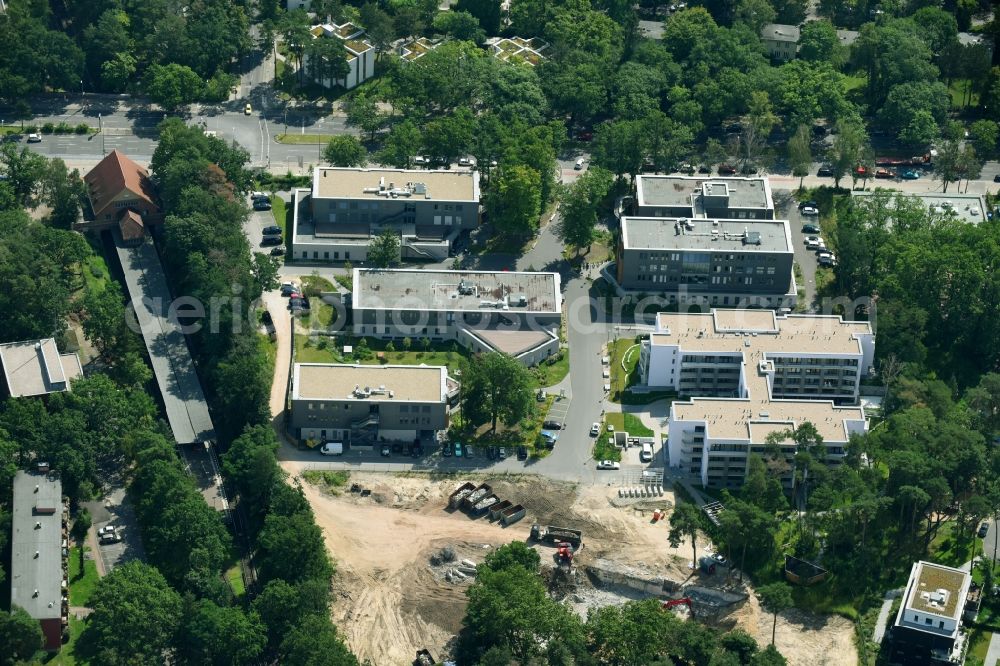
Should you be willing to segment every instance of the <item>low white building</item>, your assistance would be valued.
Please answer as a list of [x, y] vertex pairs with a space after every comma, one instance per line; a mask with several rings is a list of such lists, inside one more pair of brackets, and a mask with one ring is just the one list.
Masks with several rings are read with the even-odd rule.
[[[812, 423], [823, 439], [828, 464], [840, 463], [851, 434], [867, 431], [867, 420], [861, 406], [841, 406], [856, 403], [861, 379], [872, 370], [875, 337], [868, 322], [849, 322], [833, 316], [796, 315], [780, 316], [769, 310], [715, 310], [706, 314], [658, 313], [655, 331], [641, 347], [639, 365], [645, 384], [670, 389], [683, 396], [698, 396], [672, 403], [668, 429], [669, 464], [698, 478], [707, 487], [739, 487], [745, 476], [750, 453], [764, 454], [768, 435]], [[795, 453], [792, 441], [781, 443], [789, 458]]]
[[784, 62], [794, 59], [797, 55], [801, 29], [797, 25], [777, 24], [767, 24], [761, 28], [760, 37], [765, 49], [772, 60]]
[[918, 561], [913, 565], [903, 598], [890, 632], [889, 650], [890, 658], [888, 663], [911, 664], [963, 664], [967, 637], [962, 629], [963, 615], [969, 605], [978, 609], [979, 592], [970, 595], [972, 576], [966, 571], [925, 561]]
[[[332, 88], [338, 85], [348, 89], [353, 88], [374, 76], [375, 68], [375, 49], [364, 37], [364, 30], [349, 22], [341, 25], [331, 24], [325, 24], [314, 26], [310, 31], [314, 39], [335, 38], [342, 41], [346, 51], [349, 70], [344, 78], [313, 77], [314, 82], [327, 88]], [[303, 67], [307, 73], [312, 71], [309, 52], [303, 55]]]

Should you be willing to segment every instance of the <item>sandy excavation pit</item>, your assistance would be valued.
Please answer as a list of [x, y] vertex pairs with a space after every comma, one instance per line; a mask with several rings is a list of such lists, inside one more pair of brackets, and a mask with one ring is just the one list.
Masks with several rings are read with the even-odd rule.
[[[466, 602], [465, 591], [475, 578], [448, 582], [444, 574], [465, 560], [477, 565], [496, 546], [528, 537], [532, 522], [583, 530], [584, 548], [576, 555], [572, 580], [557, 587], [557, 595], [584, 617], [588, 608], [655, 595], [596, 581], [584, 572], [589, 566], [619, 566], [673, 582], [719, 588], [726, 577], [692, 577], [690, 541], [674, 550], [667, 541], [667, 523], [651, 524], [652, 510], [674, 506], [671, 491], [657, 499], [622, 508], [611, 505], [618, 489], [556, 482], [532, 476], [481, 477], [469, 476], [432, 479], [427, 476], [354, 473], [350, 481], [372, 491], [367, 498], [347, 492], [333, 496], [308, 483], [302, 483], [337, 567], [334, 583], [333, 619], [356, 655], [375, 664], [410, 664], [417, 649], [426, 648], [439, 660], [453, 636], [460, 630]], [[795, 610], [779, 616], [776, 644], [791, 664], [856, 665], [852, 623], [840, 617], [808, 618]], [[529, 511], [523, 520], [504, 528], [483, 517], [473, 519], [461, 511], [447, 511], [448, 495], [464, 481], [488, 482], [499, 497], [523, 504]], [[758, 638], [762, 645], [770, 641], [771, 618], [750, 594], [750, 600], [734, 604], [708, 620], [724, 628], [740, 625]], [[454, 549], [456, 561], [434, 565], [430, 559], [444, 548]], [[539, 544], [543, 567], [553, 567], [554, 548]], [[712, 546], [698, 542], [699, 556]]]

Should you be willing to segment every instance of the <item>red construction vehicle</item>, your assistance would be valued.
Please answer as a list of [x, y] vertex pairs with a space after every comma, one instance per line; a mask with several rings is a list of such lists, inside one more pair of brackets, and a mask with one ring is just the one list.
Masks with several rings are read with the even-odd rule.
[[679, 598], [679, 599], [664, 601], [662, 604], [662, 609], [666, 610], [680, 605], [684, 605], [688, 606], [689, 610], [693, 611], [692, 600], [688, 597]]
[[559, 565], [561, 567], [571, 568], [574, 554], [573, 546], [568, 542], [560, 542], [557, 547], [556, 558]]

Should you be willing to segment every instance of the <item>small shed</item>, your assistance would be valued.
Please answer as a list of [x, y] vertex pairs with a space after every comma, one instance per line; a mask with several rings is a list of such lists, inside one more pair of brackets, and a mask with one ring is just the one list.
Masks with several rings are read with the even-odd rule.
[[815, 563], [800, 559], [790, 555], [785, 555], [785, 575], [787, 580], [798, 585], [809, 586], [825, 580], [829, 573], [827, 570]]

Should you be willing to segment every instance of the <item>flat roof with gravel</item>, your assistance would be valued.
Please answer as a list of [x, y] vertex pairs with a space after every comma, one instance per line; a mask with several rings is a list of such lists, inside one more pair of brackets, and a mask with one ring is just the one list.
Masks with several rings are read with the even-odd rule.
[[59, 354], [54, 338], [0, 344], [0, 363], [9, 392], [12, 397], [26, 397], [70, 390], [70, 382], [83, 374], [78, 355], [73, 353]]
[[464, 311], [502, 312], [512, 314], [545, 313], [557, 313], [561, 311], [560, 277], [557, 273], [537, 272], [505, 272], [367, 269], [355, 268], [353, 279], [353, 309]]
[[292, 400], [336, 400], [445, 402], [447, 394], [447, 368], [439, 366], [374, 365], [295, 363], [293, 371]]
[[11, 552], [11, 602], [27, 611], [32, 618], [39, 619], [59, 618], [61, 611], [62, 562], [61, 558], [63, 509], [60, 480], [56, 477], [43, 474], [20, 471], [15, 476], [13, 486]]
[[630, 249], [670, 250], [674, 249], [712, 251], [783, 252], [793, 251], [789, 226], [787, 220], [720, 220], [697, 218], [687, 218], [682, 220], [675, 218], [635, 217], [624, 216], [621, 221], [623, 248]]
[[768, 180], [763, 177], [704, 177], [641, 175], [636, 178], [636, 201], [638, 206], [698, 206], [699, 199], [707, 192], [714, 197], [722, 194], [720, 186], [725, 186], [725, 192], [729, 198], [728, 207], [734, 209], [773, 209], [774, 205]]
[[872, 196], [877, 193], [889, 193], [894, 195], [894, 201], [900, 198], [910, 198], [921, 203], [932, 213], [953, 217], [969, 224], [978, 224], [986, 222], [986, 212], [987, 208], [983, 196], [974, 194], [920, 193], [915, 194], [903, 193], [881, 189], [873, 191], [858, 191], [852, 192], [852, 196], [864, 199]]
[[327, 199], [395, 199], [415, 201], [433, 200], [438, 201], [479, 202], [479, 171], [439, 170], [361, 169], [329, 167], [316, 167], [313, 178], [312, 197]]

